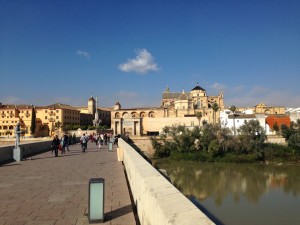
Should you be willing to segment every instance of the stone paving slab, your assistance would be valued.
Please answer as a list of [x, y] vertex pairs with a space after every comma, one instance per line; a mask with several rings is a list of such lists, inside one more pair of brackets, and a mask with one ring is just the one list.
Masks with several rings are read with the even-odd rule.
[[0, 166], [0, 225], [84, 225], [89, 224], [88, 219], [88, 185], [90, 178], [105, 178], [105, 222], [98, 224], [121, 225], [134, 225], [138, 224], [135, 219], [125, 175], [122, 163], [117, 161], [117, 157], [116, 148], [114, 147], [113, 152], [109, 152], [106, 145], [100, 151], [94, 143], [88, 142], [88, 149], [86, 153], [82, 153], [79, 144], [70, 146], [70, 151], [63, 155], [59, 154], [59, 157], [54, 157], [54, 153], [48, 152], [34, 156], [23, 161], [6, 164]]

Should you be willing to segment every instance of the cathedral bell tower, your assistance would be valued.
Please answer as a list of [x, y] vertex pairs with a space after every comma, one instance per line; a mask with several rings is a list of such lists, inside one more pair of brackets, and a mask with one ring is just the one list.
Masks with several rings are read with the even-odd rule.
[[96, 109], [96, 102], [92, 95], [91, 96], [88, 101], [88, 113], [93, 114], [91, 115], [95, 115]]

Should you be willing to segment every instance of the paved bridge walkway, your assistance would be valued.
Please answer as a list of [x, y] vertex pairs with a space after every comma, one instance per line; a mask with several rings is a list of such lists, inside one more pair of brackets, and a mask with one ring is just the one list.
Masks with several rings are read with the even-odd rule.
[[99, 151], [94, 143], [89, 142], [87, 152], [83, 155], [79, 144], [68, 147], [71, 151], [56, 158], [53, 153], [49, 152], [37, 155], [23, 161], [6, 164], [0, 166], [0, 225], [82, 225], [89, 224], [88, 219], [88, 183], [90, 178], [96, 178], [101, 177], [105, 179], [105, 222], [100, 224], [123, 225], [130, 225], [137, 224], [135, 220], [127, 184], [122, 163], [117, 161], [117, 155], [115, 147], [113, 152], [108, 152], [107, 145]]

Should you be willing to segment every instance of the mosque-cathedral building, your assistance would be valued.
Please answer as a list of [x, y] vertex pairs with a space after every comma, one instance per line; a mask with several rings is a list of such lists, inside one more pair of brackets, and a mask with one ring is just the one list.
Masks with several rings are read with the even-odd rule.
[[[201, 88], [198, 84], [189, 92], [181, 91], [183, 92], [171, 92], [168, 87], [162, 94], [162, 98], [160, 107], [138, 108], [134, 108], [122, 109], [120, 104], [118, 101], [114, 106], [114, 108], [111, 113], [112, 117], [111, 119], [112, 123], [111, 127], [114, 131], [115, 134], [138, 135], [146, 135], [157, 134], [162, 131], [163, 127], [175, 125], [183, 125], [187, 127], [192, 127], [200, 124], [200, 122], [197, 117], [197, 112], [202, 112], [201, 123], [218, 123], [218, 121], [220, 111], [224, 109], [224, 97], [222, 92], [217, 96], [208, 96], [205, 89]], [[214, 112], [213, 106], [215, 103], [219, 108]]]

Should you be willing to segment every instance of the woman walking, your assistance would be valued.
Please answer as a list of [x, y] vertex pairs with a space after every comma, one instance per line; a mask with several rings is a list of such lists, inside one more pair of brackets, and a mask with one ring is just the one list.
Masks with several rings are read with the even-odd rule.
[[58, 135], [55, 135], [55, 136], [52, 142], [51, 146], [52, 148], [55, 152], [55, 157], [58, 157], [58, 150], [60, 143], [60, 139], [59, 141]]

